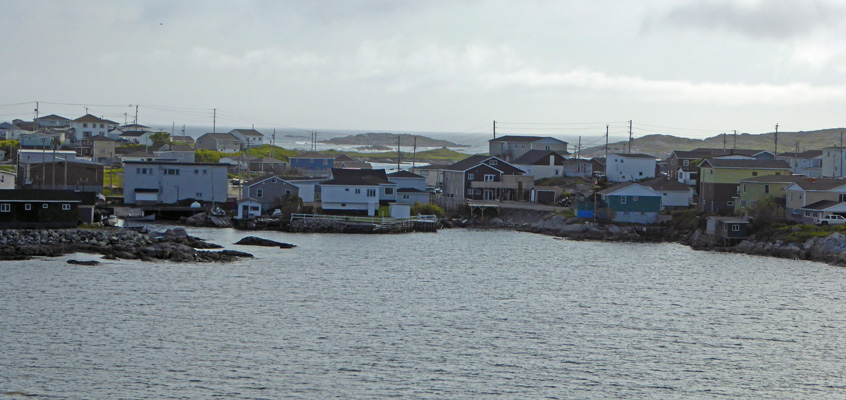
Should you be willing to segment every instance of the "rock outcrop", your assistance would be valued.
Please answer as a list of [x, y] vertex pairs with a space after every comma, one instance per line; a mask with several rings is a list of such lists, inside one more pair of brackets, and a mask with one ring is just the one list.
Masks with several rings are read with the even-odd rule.
[[295, 248], [296, 246], [292, 244], [279, 242], [267, 239], [260, 238], [252, 236], [248, 236], [243, 238], [234, 244], [239, 245], [260, 246], [269, 247], [277, 247], [285, 249]]

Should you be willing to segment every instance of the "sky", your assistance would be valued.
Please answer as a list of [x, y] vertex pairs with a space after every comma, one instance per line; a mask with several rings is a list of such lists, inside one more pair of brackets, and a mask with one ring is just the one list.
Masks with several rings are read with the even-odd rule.
[[580, 135], [627, 134], [630, 120], [634, 137], [655, 133], [701, 138], [732, 131], [755, 133], [807, 130], [842, 127], [846, 105], [846, 23], [846, 3], [817, 0], [644, 0], [640, 1], [496, 0], [292, 0], [219, 1], [213, 0], [156, 1], [85, 0], [80, 2], [0, 0], [6, 34], [0, 45], [4, 61], [0, 71], [0, 121], [33, 118], [36, 100], [40, 115], [57, 114], [73, 119], [87, 112], [123, 123], [133, 121], [137, 104], [139, 124], [212, 125], [213, 115], [220, 126], [491, 134], [496, 119], [497, 134]]

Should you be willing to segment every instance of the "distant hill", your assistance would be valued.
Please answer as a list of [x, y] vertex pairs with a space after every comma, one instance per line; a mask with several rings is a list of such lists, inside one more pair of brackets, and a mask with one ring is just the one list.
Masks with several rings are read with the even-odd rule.
[[437, 147], [441, 148], [445, 147], [450, 148], [470, 147], [470, 146], [458, 144], [445, 140], [435, 139], [424, 136], [407, 134], [379, 133], [366, 133], [328, 139], [320, 142], [322, 143], [340, 145], [373, 146], [384, 146], [394, 148], [397, 146], [397, 137], [400, 137], [400, 145], [403, 147], [409, 147], [413, 146], [416, 139], [418, 147]]
[[[631, 146], [631, 152], [647, 154], [663, 159], [667, 157], [673, 150], [691, 150], [697, 148], [723, 148], [725, 142], [725, 148], [758, 149], [773, 152], [775, 148], [775, 132], [760, 134], [753, 134], [745, 133], [734, 135], [730, 133], [702, 139], [695, 139], [657, 134], [644, 136], [633, 140]], [[785, 132], [778, 132], [778, 153], [791, 152], [797, 150], [797, 142], [799, 151], [816, 150], [832, 146], [839, 146], [841, 142], [841, 132], [843, 132], [844, 144], [846, 144], [846, 128], [833, 128], [813, 131]], [[581, 153], [582, 158], [605, 157], [605, 145], [583, 149]], [[628, 141], [610, 143], [608, 152], [625, 152], [628, 148]]]

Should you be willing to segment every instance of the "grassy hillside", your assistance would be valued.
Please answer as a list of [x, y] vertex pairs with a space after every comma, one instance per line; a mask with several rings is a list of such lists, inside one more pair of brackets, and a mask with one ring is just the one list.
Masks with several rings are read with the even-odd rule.
[[[719, 135], [704, 139], [693, 139], [659, 134], [643, 136], [632, 141], [631, 152], [648, 154], [664, 159], [672, 150], [690, 150], [701, 147], [712, 148], [723, 148], [725, 138], [725, 148], [757, 149], [775, 151], [775, 136], [774, 132], [762, 134], [748, 134], [750, 133]], [[846, 128], [834, 128], [814, 131], [784, 132], [778, 132], [778, 152], [794, 152], [797, 148], [797, 142], [799, 151], [821, 149], [829, 146], [840, 145], [841, 132], [844, 132], [844, 144], [846, 144]], [[605, 153], [604, 145], [588, 148], [582, 151], [582, 157], [603, 157]], [[628, 142], [618, 142], [609, 144], [609, 152], [627, 150]]]

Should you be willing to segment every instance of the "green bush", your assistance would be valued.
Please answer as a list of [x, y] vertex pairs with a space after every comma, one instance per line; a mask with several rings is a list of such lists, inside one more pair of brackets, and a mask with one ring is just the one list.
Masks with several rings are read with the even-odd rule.
[[411, 208], [411, 215], [435, 215], [439, 217], [439, 218], [444, 216], [445, 212], [442, 208], [435, 204], [422, 204], [416, 201]]

